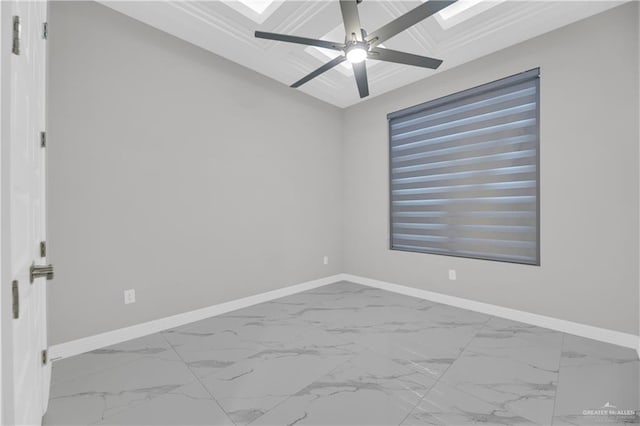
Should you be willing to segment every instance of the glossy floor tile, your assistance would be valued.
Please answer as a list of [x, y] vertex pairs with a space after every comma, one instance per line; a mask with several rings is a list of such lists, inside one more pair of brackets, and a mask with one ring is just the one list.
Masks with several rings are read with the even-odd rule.
[[628, 349], [346, 282], [311, 290], [53, 363], [53, 385], [45, 425], [464, 425], [523, 425], [638, 424], [640, 371], [636, 352]]

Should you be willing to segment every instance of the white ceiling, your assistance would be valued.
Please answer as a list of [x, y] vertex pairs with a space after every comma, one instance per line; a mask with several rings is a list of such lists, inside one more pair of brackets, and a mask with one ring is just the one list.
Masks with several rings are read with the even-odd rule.
[[[333, 41], [344, 42], [344, 36], [338, 0], [306, 1], [282, 0], [260, 0], [249, 7], [239, 0], [209, 1], [107, 1], [100, 1], [111, 8], [281, 82], [289, 85], [330, 60], [323, 51], [295, 44], [255, 39], [253, 33], [258, 30], [316, 38], [332, 35]], [[429, 18], [383, 44], [389, 48], [441, 59], [445, 62], [435, 71], [414, 67], [374, 61], [367, 61], [370, 92], [370, 98], [539, 35], [614, 7], [624, 2], [615, 0], [598, 1], [590, 0], [532, 1], [510, 0], [471, 0], [470, 7], [446, 20], [440, 15]], [[336, 106], [345, 107], [360, 102], [352, 71], [347, 67], [339, 66], [297, 89]], [[398, 16], [421, 4], [421, 1], [365, 0], [359, 5], [362, 26], [370, 33]]]

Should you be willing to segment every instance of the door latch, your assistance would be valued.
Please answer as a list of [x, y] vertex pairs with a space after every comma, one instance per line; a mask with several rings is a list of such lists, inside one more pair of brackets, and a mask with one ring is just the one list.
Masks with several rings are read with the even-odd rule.
[[32, 284], [36, 278], [46, 277], [47, 280], [52, 280], [54, 276], [54, 270], [53, 265], [49, 264], [50, 265], [43, 265], [41, 266], [33, 264], [30, 268], [30, 281]]

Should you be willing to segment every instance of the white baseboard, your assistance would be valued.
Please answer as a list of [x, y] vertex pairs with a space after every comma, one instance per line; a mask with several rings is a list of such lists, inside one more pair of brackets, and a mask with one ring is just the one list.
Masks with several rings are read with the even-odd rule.
[[617, 345], [637, 350], [640, 357], [640, 337], [635, 335], [545, 316], [485, 303], [429, 291], [382, 281], [343, 273], [343, 280], [352, 282], [423, 299], [490, 315], [566, 333]]
[[50, 359], [54, 361], [162, 331], [243, 308], [341, 281], [348, 281], [397, 293], [516, 321], [634, 349], [638, 351], [640, 358], [640, 338], [635, 335], [536, 314], [415, 288], [383, 281], [343, 273], [255, 295], [160, 319], [51, 346], [49, 350]]
[[173, 328], [218, 315], [301, 292], [337, 282], [343, 280], [344, 274], [337, 274], [332, 276], [306, 282], [211, 306], [188, 312], [119, 329], [55, 345], [49, 347], [49, 357], [53, 361], [88, 352], [108, 346]]

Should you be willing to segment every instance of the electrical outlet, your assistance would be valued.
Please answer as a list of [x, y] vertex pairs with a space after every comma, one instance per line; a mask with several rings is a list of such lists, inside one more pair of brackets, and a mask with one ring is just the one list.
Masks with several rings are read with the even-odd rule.
[[328, 265], [329, 261], [329, 257], [328, 256], [324, 256], [323, 260], [323, 264], [326, 265]]
[[456, 270], [454, 269], [449, 269], [448, 273], [449, 279], [450, 280], [456, 280]]
[[124, 304], [128, 304], [135, 303], [136, 300], [135, 295], [135, 289], [124, 290]]

